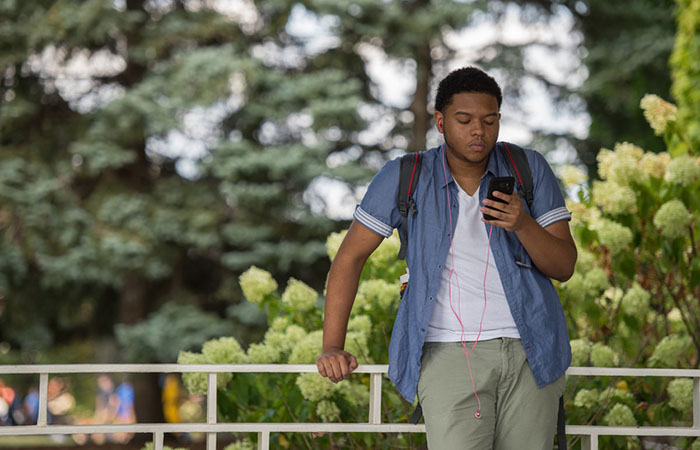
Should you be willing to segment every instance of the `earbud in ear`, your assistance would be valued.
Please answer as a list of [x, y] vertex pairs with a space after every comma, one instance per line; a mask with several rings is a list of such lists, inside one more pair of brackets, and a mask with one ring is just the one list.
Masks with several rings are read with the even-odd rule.
[[443, 125], [442, 121], [440, 121], [438, 127], [440, 132], [442, 133], [443, 131]]

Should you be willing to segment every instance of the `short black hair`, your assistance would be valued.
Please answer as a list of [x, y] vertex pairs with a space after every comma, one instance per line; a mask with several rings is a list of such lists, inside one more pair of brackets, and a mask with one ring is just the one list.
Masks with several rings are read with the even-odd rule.
[[450, 73], [439, 83], [435, 101], [435, 110], [442, 112], [451, 104], [454, 95], [465, 92], [470, 93], [484, 93], [489, 94], [495, 97], [497, 101], [499, 110], [502, 102], [502, 93], [497, 81], [479, 68], [470, 66], [455, 70]]

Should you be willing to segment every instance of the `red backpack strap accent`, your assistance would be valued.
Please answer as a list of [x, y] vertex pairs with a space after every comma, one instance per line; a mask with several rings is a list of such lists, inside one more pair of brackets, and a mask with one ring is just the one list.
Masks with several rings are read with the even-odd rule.
[[497, 146], [504, 156], [508, 163], [509, 170], [518, 183], [518, 192], [526, 201], [529, 208], [534, 200], [534, 189], [533, 180], [528, 160], [524, 150], [520, 147], [514, 144], [505, 142], [498, 142]]
[[407, 250], [408, 237], [407, 226], [409, 209], [414, 216], [418, 213], [413, 195], [419, 177], [423, 155], [419, 152], [404, 155], [400, 161], [400, 170], [398, 196], [397, 202], [399, 211], [402, 217], [402, 222], [400, 236], [401, 246], [398, 255], [398, 259], [405, 259]]

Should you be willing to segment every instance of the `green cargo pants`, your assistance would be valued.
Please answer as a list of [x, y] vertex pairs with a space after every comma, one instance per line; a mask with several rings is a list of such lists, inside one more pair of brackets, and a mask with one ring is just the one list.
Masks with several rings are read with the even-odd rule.
[[[552, 450], [557, 423], [558, 401], [565, 388], [565, 375], [544, 388], [538, 388], [519, 339], [499, 338], [480, 342], [469, 356], [477, 394], [481, 402], [480, 418], [475, 417], [478, 406], [472, 387], [465, 356], [460, 343], [443, 343], [429, 342], [424, 344], [420, 377], [418, 385], [418, 398], [422, 407], [426, 428], [429, 450]], [[473, 343], [468, 343], [466, 348], [471, 349]]]

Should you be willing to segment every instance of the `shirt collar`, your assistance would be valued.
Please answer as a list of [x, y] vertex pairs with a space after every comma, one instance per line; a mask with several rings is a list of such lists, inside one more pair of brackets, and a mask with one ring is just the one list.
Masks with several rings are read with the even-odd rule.
[[482, 178], [489, 172], [494, 176], [498, 176], [500, 163], [498, 160], [498, 154], [499, 152], [497, 148], [497, 144], [495, 144], [489, 155], [489, 160], [487, 164], [486, 170]]

